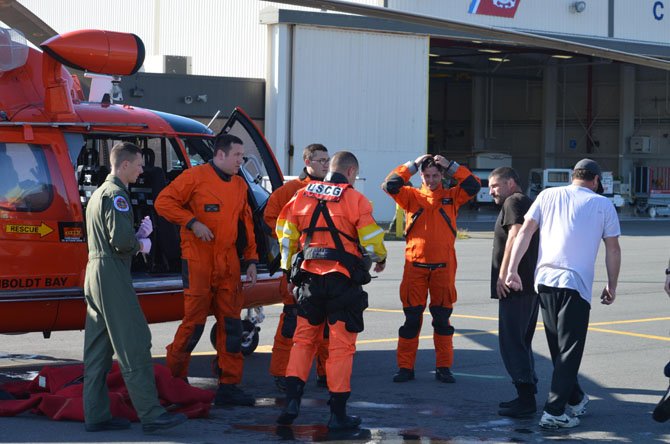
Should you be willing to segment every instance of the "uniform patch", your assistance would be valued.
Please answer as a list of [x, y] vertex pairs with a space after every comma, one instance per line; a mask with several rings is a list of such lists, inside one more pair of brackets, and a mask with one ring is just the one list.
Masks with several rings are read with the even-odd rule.
[[116, 196], [113, 200], [113, 205], [116, 210], [123, 212], [127, 212], [131, 209], [126, 199], [122, 196]]
[[207, 212], [218, 212], [220, 211], [220, 207], [219, 204], [205, 204], [204, 207], [204, 211]]
[[452, 198], [442, 198], [442, 205], [449, 205], [453, 204], [453, 202]]
[[349, 184], [333, 184], [318, 182], [311, 182], [306, 187], [304, 193], [305, 196], [312, 197], [320, 200], [331, 201], [339, 201], [346, 188], [348, 188]]

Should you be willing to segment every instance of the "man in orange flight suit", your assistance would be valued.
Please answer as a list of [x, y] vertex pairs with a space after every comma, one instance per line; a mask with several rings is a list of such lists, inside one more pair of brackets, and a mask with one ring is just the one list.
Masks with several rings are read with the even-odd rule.
[[217, 320], [216, 344], [220, 374], [215, 405], [254, 405], [255, 400], [237, 387], [242, 378], [243, 358], [241, 351], [242, 324], [240, 314], [244, 300], [240, 283], [240, 262], [236, 247], [239, 220], [245, 227], [246, 243], [243, 254], [250, 286], [256, 283], [256, 264], [258, 260], [251, 210], [248, 204], [248, 185], [237, 174], [243, 162], [244, 149], [242, 140], [232, 135], [222, 135], [216, 139], [213, 158], [209, 163], [187, 169], [160, 193], [155, 202], [157, 212], [171, 222], [180, 226], [182, 258], [182, 274], [184, 285], [184, 317], [172, 343], [167, 346], [167, 364], [174, 377], [186, 378], [191, 354], [203, 332], [208, 314], [212, 312]]
[[[397, 358], [399, 370], [394, 376], [393, 382], [404, 382], [414, 379], [414, 367], [423, 317], [429, 291], [434, 343], [436, 355], [436, 380], [452, 384], [455, 380], [450, 369], [453, 363], [453, 340], [454, 329], [449, 320], [457, 298], [455, 279], [457, 264], [454, 246], [457, 233], [456, 222], [459, 207], [476, 195], [480, 188], [480, 181], [467, 168], [440, 156], [423, 155], [394, 169], [387, 177], [382, 187], [406, 213], [406, 226], [405, 233], [406, 243], [405, 256], [406, 260], [400, 290], [400, 296], [406, 321], [399, 331]], [[407, 185], [410, 177], [421, 170], [422, 186], [419, 190]], [[444, 175], [449, 179], [456, 179], [457, 185], [448, 189], [444, 188], [442, 182]]]
[[360, 426], [360, 418], [346, 414], [346, 402], [350, 395], [350, 381], [357, 334], [363, 330], [363, 312], [367, 305], [367, 294], [361, 286], [370, 281], [368, 265], [364, 263], [361, 250], [376, 264], [375, 271], [380, 272], [385, 268], [386, 252], [383, 242], [384, 233], [372, 216], [372, 208], [368, 200], [352, 187], [359, 169], [356, 157], [352, 153], [341, 151], [333, 156], [328, 174], [323, 182], [314, 181], [298, 192], [282, 211], [277, 222], [277, 233], [280, 244], [282, 269], [291, 271], [291, 280], [298, 288], [298, 319], [287, 371], [287, 403], [277, 421], [281, 425], [291, 424], [298, 415], [302, 394], [326, 321], [330, 327], [329, 354], [326, 365], [331, 415], [327, 427], [332, 430], [352, 429]]
[[[328, 171], [329, 160], [327, 148], [321, 144], [310, 144], [303, 151], [303, 158], [305, 167], [299, 178], [288, 182], [274, 191], [268, 200], [264, 213], [264, 219], [274, 235], [278, 217], [282, 209], [296, 193], [300, 189], [306, 186], [312, 180], [323, 180]], [[293, 295], [289, 290], [286, 274], [282, 274], [280, 285], [280, 291], [284, 305], [274, 339], [270, 365], [270, 373], [274, 376], [276, 387], [281, 391], [286, 391], [286, 379], [285, 374], [297, 321], [297, 305]], [[321, 387], [327, 387], [325, 365], [328, 354], [328, 326], [324, 330], [324, 338], [319, 347], [317, 354], [317, 385]]]

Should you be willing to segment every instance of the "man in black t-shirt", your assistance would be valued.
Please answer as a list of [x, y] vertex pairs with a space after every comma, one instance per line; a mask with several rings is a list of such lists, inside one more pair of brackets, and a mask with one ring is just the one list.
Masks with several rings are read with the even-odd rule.
[[537, 379], [534, 368], [534, 359], [531, 345], [537, 322], [539, 301], [534, 286], [534, 275], [538, 254], [539, 233], [535, 233], [526, 254], [522, 258], [519, 267], [519, 274], [523, 282], [523, 291], [513, 291], [504, 284], [515, 238], [524, 222], [524, 216], [533, 201], [520, 190], [518, 174], [511, 167], [500, 167], [491, 172], [489, 178], [490, 194], [501, 208], [494, 230], [494, 236], [491, 275], [491, 298], [499, 299], [499, 347], [504, 364], [517, 390], [518, 397], [511, 401], [500, 403], [499, 415], [511, 417], [522, 417], [532, 415], [536, 412], [535, 396]]

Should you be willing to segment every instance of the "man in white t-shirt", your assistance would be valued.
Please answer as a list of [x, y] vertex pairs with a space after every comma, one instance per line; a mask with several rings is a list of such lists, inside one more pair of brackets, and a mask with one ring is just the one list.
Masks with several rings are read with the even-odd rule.
[[605, 245], [608, 282], [601, 294], [601, 303], [608, 305], [614, 303], [621, 259], [619, 242], [620, 228], [614, 205], [602, 195], [601, 172], [599, 165], [591, 159], [583, 159], [574, 166], [572, 185], [547, 189], [541, 192], [526, 214], [524, 223], [514, 243], [506, 283], [511, 289], [520, 290], [524, 288], [517, 270], [521, 259], [526, 251], [533, 234], [539, 227], [540, 239], [537, 265], [535, 272], [535, 285], [539, 295], [545, 331], [554, 367], [550, 390], [540, 422], [541, 427], [551, 429], [576, 427], [579, 423], [578, 417], [585, 413], [589, 398], [580, 388], [577, 378], [585, 343], [588, 327], [595, 262], [601, 238]]

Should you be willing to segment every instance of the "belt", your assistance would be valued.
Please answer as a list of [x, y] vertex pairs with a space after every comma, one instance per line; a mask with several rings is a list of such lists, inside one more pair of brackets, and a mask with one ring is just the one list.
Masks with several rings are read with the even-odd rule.
[[411, 262], [414, 267], [422, 268], [426, 268], [432, 270], [438, 269], [441, 268], [445, 268], [447, 264], [445, 263], [427, 263]]

